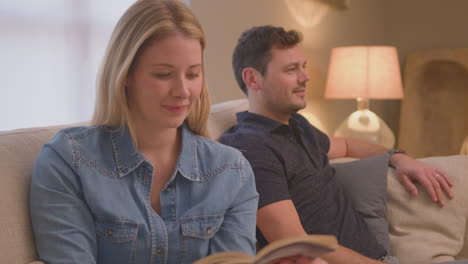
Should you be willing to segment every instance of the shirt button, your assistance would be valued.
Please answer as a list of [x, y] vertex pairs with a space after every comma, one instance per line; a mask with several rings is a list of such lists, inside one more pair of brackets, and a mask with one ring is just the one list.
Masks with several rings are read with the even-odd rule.
[[162, 255], [162, 249], [158, 247], [156, 250], [157, 257], [158, 256]]
[[211, 227], [208, 227], [206, 230], [207, 234], [211, 234], [213, 231]]
[[168, 187], [166, 190], [168, 192], [170, 192], [174, 189], [172, 187]]
[[110, 237], [112, 237], [113, 233], [112, 229], [110, 227], [107, 231], [107, 235]]

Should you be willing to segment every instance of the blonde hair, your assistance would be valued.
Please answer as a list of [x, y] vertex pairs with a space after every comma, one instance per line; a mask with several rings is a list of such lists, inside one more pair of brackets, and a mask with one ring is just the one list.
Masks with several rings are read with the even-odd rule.
[[[130, 132], [133, 141], [137, 147], [134, 128], [128, 106], [125, 85], [128, 74], [142, 50], [155, 41], [176, 33], [181, 33], [191, 38], [197, 39], [200, 43], [203, 53], [205, 46], [205, 36], [200, 24], [188, 7], [176, 0], [138, 0], [122, 15], [113, 32], [103, 61], [97, 83], [97, 95], [94, 113], [91, 123], [95, 125], [103, 125], [116, 128], [127, 126]], [[210, 108], [210, 99], [203, 73], [202, 91], [192, 110], [185, 121], [194, 133], [204, 136], [208, 136], [206, 127]]]

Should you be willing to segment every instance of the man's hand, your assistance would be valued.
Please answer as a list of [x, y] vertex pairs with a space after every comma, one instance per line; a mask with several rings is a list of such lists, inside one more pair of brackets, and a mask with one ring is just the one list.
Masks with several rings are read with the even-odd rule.
[[434, 202], [438, 202], [441, 206], [445, 205], [441, 192], [445, 192], [446, 196], [451, 200], [454, 196], [451, 187], [453, 186], [453, 182], [444, 172], [434, 168], [422, 162], [416, 160], [405, 154], [394, 154], [391, 158], [391, 163], [396, 169], [399, 180], [411, 194], [415, 196], [419, 194], [414, 182], [419, 182], [426, 190]]

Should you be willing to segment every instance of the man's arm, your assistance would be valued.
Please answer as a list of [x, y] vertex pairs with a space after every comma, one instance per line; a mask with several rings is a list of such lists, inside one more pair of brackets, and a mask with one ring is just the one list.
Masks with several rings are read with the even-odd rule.
[[[451, 189], [453, 183], [449, 177], [444, 172], [434, 168], [422, 162], [416, 160], [405, 154], [399, 153], [391, 156], [390, 164], [396, 168], [398, 177], [400, 181], [410, 193], [416, 196], [418, 192], [414, 182], [419, 182], [426, 190], [433, 200], [443, 206], [445, 203], [442, 196], [442, 192], [445, 192], [449, 199], [453, 199], [453, 193]], [[329, 159], [344, 157], [364, 158], [381, 154], [387, 153], [389, 150], [381, 146], [357, 139], [347, 138], [342, 138], [330, 137], [330, 148], [328, 154]]]
[[331, 159], [343, 157], [365, 158], [386, 153], [388, 150], [382, 146], [367, 142], [362, 140], [350, 138], [329, 137], [330, 141], [330, 148], [328, 154], [328, 158]]
[[[277, 202], [265, 206], [259, 209], [257, 213], [257, 225], [267, 241], [270, 242], [284, 238], [305, 235], [306, 233], [302, 226], [297, 212], [291, 200], [285, 200]], [[320, 256], [330, 264], [340, 264], [344, 263], [351, 264], [370, 264], [383, 263], [378, 261], [373, 260], [347, 248], [340, 246], [333, 252], [322, 256]]]

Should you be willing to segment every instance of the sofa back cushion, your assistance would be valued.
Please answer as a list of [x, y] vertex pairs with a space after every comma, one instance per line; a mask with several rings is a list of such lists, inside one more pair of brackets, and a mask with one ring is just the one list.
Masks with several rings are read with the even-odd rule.
[[34, 243], [33, 238], [29, 215], [28, 198], [30, 180], [33, 165], [37, 155], [44, 143], [50, 140], [56, 132], [65, 126], [53, 127], [22, 129], [0, 132], [0, 191], [1, 195], [0, 204], [0, 252], [2, 252], [0, 259], [0, 263], [27, 263], [37, 259], [37, 255]]
[[247, 99], [238, 99], [236, 100], [232, 100], [216, 104], [212, 106], [210, 115], [208, 121], [208, 130], [212, 139], [218, 140], [222, 133], [237, 123], [236, 116], [237, 112], [247, 111], [249, 103]]

